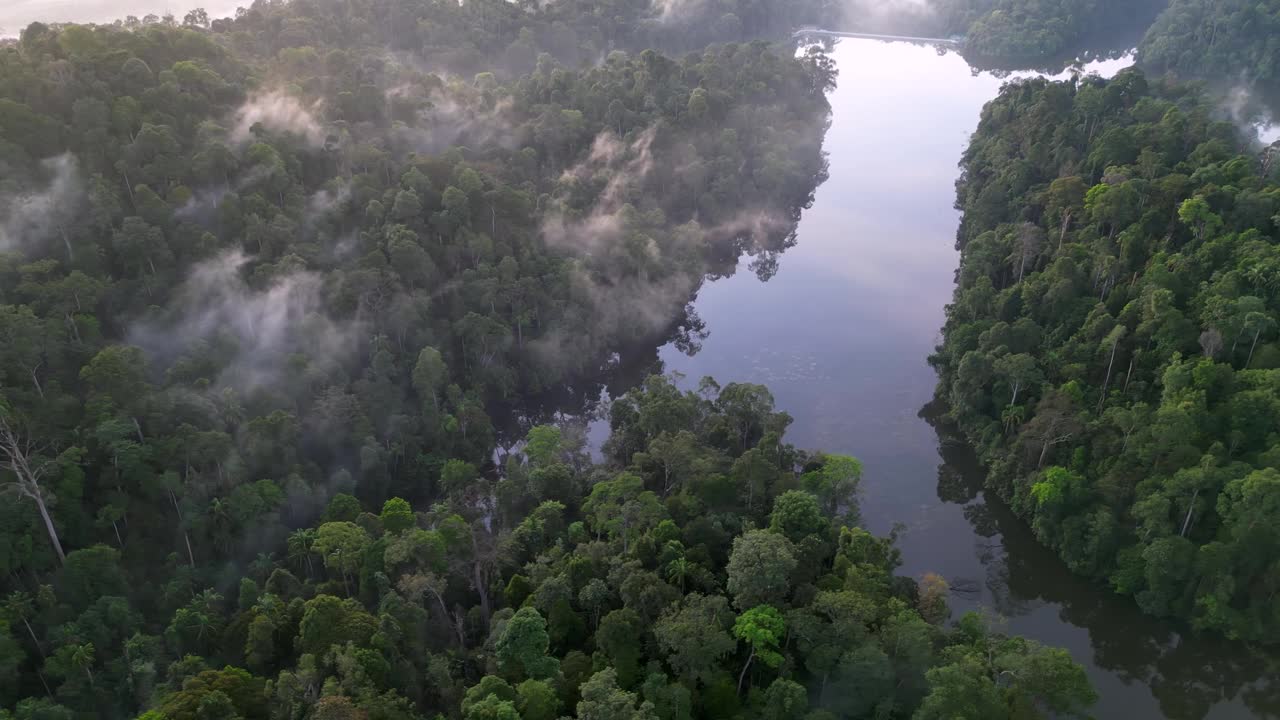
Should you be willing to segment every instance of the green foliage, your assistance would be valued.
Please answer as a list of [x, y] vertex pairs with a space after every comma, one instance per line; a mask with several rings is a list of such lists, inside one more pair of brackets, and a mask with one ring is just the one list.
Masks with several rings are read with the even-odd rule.
[[791, 543], [783, 535], [763, 530], [752, 530], [735, 539], [727, 567], [728, 579], [727, 588], [733, 596], [735, 606], [742, 610], [765, 604], [783, 604], [790, 593], [791, 587], [790, 577], [797, 563]]
[[824, 536], [828, 532], [829, 524], [819, 505], [817, 498], [813, 494], [799, 491], [788, 491], [776, 498], [770, 518], [770, 529], [781, 534], [794, 544], [799, 543], [807, 538]]
[[647, 701], [638, 702], [635, 694], [623, 690], [618, 687], [613, 669], [606, 669], [597, 673], [584, 683], [580, 691], [582, 698], [577, 705], [577, 717], [581, 720], [657, 720], [652, 704]]
[[560, 664], [555, 658], [547, 656], [549, 641], [546, 622], [536, 609], [524, 606], [507, 622], [495, 648], [500, 668], [514, 677], [538, 680], [553, 677], [558, 670]]
[[1271, 4], [1240, 0], [1210, 1], [1206, 0], [1173, 0], [1147, 31], [1138, 48], [1138, 61], [1155, 73], [1171, 73], [1179, 77], [1250, 82], [1274, 106], [1280, 86], [1280, 78], [1277, 74], [1274, 38], [1280, 30], [1280, 18]]
[[746, 611], [735, 620], [733, 631], [734, 637], [747, 643], [751, 648], [752, 655], [771, 667], [776, 667], [783, 661], [783, 656], [778, 652], [778, 648], [784, 637], [785, 621], [780, 612], [771, 606], [761, 605]]
[[1133, 0], [1129, 2], [1107, 2], [1099, 0], [942, 0], [919, 22], [941, 25], [934, 32], [955, 32], [966, 36], [963, 48], [966, 58], [979, 66], [991, 64], [1002, 68], [1061, 63], [1066, 64], [1097, 49], [1114, 50], [1140, 33], [1165, 6], [1164, 0]]
[[299, 652], [321, 657], [333, 646], [352, 642], [359, 646], [365, 645], [376, 630], [376, 621], [356, 600], [342, 599], [328, 595], [320, 595], [304, 603], [299, 623], [298, 648]]
[[562, 433], [558, 427], [546, 425], [532, 427], [527, 435], [525, 452], [531, 463], [536, 466], [545, 466], [557, 461], [562, 447]]
[[676, 672], [692, 681], [709, 682], [719, 671], [720, 661], [735, 649], [735, 644], [728, 631], [732, 623], [733, 615], [724, 596], [707, 596], [691, 592], [678, 606], [671, 609], [662, 617], [654, 628], [654, 634], [667, 655], [667, 661]]
[[530, 679], [519, 684], [516, 689], [517, 695], [517, 707], [519, 711], [521, 720], [555, 720], [559, 715], [560, 701], [551, 685], [543, 681]]
[[391, 498], [385, 502], [379, 517], [383, 527], [388, 533], [398, 534], [414, 526], [417, 520], [409, 503], [401, 498]]
[[[980, 450], [991, 490], [1002, 496], [1073, 570], [1107, 582], [1153, 614], [1180, 617], [1200, 628], [1261, 642], [1280, 642], [1280, 626], [1265, 597], [1273, 583], [1269, 540], [1252, 528], [1275, 526], [1266, 490], [1257, 492], [1247, 520], [1234, 499], [1245, 487], [1267, 487], [1261, 479], [1276, 458], [1277, 393], [1274, 331], [1280, 298], [1265, 278], [1278, 261], [1274, 249], [1280, 193], [1232, 127], [1216, 121], [1204, 98], [1176, 87], [1153, 84], [1132, 68], [1107, 81], [1093, 78], [1062, 82], [1017, 81], [989, 104], [965, 157], [958, 202], [965, 211], [957, 241], [963, 257], [942, 346], [933, 359], [951, 415]], [[1033, 235], [1051, 239], [1028, 256], [1019, 238]], [[1037, 149], [1025, 156], [1005, 152], [1011, 146]]]
[[484, 676], [480, 683], [467, 690], [462, 700], [461, 710], [464, 720], [522, 720], [516, 708], [517, 693], [506, 681], [494, 676]]
[[[575, 433], [547, 424], [558, 415], [581, 416], [618, 377], [619, 355], [639, 344], [696, 346], [703, 328], [684, 308], [707, 277], [728, 274], [749, 251], [761, 276], [771, 273], [827, 169], [821, 146], [836, 71], [823, 53], [757, 41], [830, 18], [831, 7], [815, 2], [719, 2], [676, 7], [677, 23], [649, 3], [354, 3], [257, 3], [229, 20], [194, 11], [178, 23], [127, 20], [114, 26], [34, 25], [0, 51], [0, 195], [6, 199], [0, 273], [0, 404], [8, 448], [21, 447], [36, 470], [0, 477], [24, 499], [6, 508], [0, 542], [11, 601], [0, 643], [0, 701], [19, 718], [223, 718], [415, 720], [428, 717], [682, 720], [757, 711], [802, 713], [831, 668], [879, 673], [888, 642], [912, 660], [895, 687], [866, 684], [876, 704], [892, 693], [904, 717], [919, 698], [927, 642], [950, 642], [892, 597], [892, 544], [849, 529], [862, 467], [852, 458], [804, 454], [782, 441], [789, 419], [760, 385], [707, 383], [697, 394], [657, 376], [612, 405], [605, 462], [594, 464]], [[795, 647], [769, 641], [776, 617], [752, 615], [741, 636], [791, 682], [741, 672], [728, 596], [748, 610], [766, 600], [807, 638]], [[1258, 301], [1232, 304], [1231, 327], [1256, 341], [1259, 369], [1273, 356]], [[528, 427], [525, 462], [494, 458]], [[1266, 429], [1263, 421], [1236, 427], [1247, 445]], [[1153, 553], [1132, 575], [1145, 581], [1162, 560]], [[738, 229], [746, 214], [768, 219], [748, 234]]]
[[241, 669], [226, 666], [223, 670], [207, 670], [187, 680], [179, 691], [166, 698], [157, 709], [166, 720], [205, 720], [216, 707], [230, 705], [239, 716], [249, 720], [264, 719], [270, 717], [267, 698], [264, 692], [264, 681]]

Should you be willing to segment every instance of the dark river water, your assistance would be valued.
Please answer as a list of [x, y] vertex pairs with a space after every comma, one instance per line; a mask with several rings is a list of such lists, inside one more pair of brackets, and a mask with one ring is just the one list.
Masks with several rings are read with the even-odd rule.
[[[884, 534], [898, 521], [907, 527], [900, 542], [906, 575], [938, 572], [953, 583], [953, 610], [986, 609], [1009, 631], [1068, 649], [1087, 669], [1100, 697], [1098, 718], [1223, 718], [1280, 717], [1280, 687], [1267, 681], [1268, 665], [1242, 646], [1195, 636], [1141, 614], [1129, 600], [1070, 574], [1002, 504], [982, 494], [982, 473], [967, 447], [924, 419], [937, 379], [925, 359], [937, 343], [958, 260], [953, 241], [959, 214], [953, 207], [959, 159], [987, 101], [996, 95], [1003, 81], [986, 73], [975, 74], [961, 57], [925, 47], [845, 39], [832, 51], [841, 76], [831, 99], [833, 118], [826, 142], [831, 174], [798, 227], [798, 244], [783, 255], [776, 276], [763, 283], [742, 264], [736, 275], [705, 284], [694, 305], [711, 334], [692, 358], [667, 345], [660, 353], [667, 371], [683, 372], [689, 385], [709, 374], [722, 383], [741, 381], [768, 384], [782, 409], [796, 418], [787, 438], [798, 446], [856, 455], [866, 466], [861, 505], [867, 529]], [[1104, 61], [1090, 68], [1109, 76], [1128, 61]]]

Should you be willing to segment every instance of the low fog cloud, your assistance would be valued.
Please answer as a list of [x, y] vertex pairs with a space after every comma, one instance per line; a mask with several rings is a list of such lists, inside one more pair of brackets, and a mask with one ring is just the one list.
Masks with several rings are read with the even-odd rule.
[[[532, 349], [542, 361], [557, 367], [573, 367], [605, 348], [665, 333], [672, 329], [700, 284], [706, 269], [699, 263], [678, 262], [672, 256], [699, 257], [706, 240], [727, 236], [737, 230], [728, 226], [707, 231], [694, 221], [678, 228], [658, 229], [639, 221], [639, 214], [630, 203], [663, 160], [655, 157], [657, 126], [650, 126], [627, 140], [608, 130], [598, 135], [585, 159], [563, 172], [561, 186], [571, 190], [586, 185], [599, 188], [586, 212], [551, 211], [541, 227], [544, 242], [580, 258], [571, 272], [573, 295], [586, 301], [591, 316], [536, 341]], [[662, 234], [633, 238], [629, 249], [624, 249], [625, 232], [630, 231]], [[638, 239], [646, 260], [637, 264], [633, 253]], [[743, 221], [741, 230], [765, 221], [754, 219]]]
[[933, 26], [941, 20], [937, 7], [929, 0], [845, 0], [841, 5], [841, 27], [835, 29], [869, 32], [889, 32], [915, 35], [924, 32], [940, 32], [943, 28]]
[[0, 196], [0, 251], [29, 250], [55, 237], [61, 237], [69, 255], [73, 252], [65, 234], [65, 228], [82, 207], [84, 199], [84, 186], [75, 157], [69, 153], [47, 159], [42, 164], [48, 179], [41, 190], [6, 198]]
[[260, 167], [254, 167], [234, 179], [231, 185], [220, 184], [200, 189], [194, 193], [190, 199], [175, 211], [175, 218], [192, 221], [206, 225], [213, 221], [214, 214], [228, 194], [236, 193], [266, 178], [266, 171]]
[[336, 225], [331, 221], [342, 216], [352, 196], [350, 181], [342, 180], [315, 192], [308, 199], [303, 220], [305, 232], [313, 234], [330, 259], [337, 260], [347, 257], [356, 247], [358, 239], [356, 231]]
[[172, 302], [170, 311], [162, 318], [141, 323], [132, 328], [130, 342], [141, 347], [166, 364], [203, 343], [232, 341], [235, 355], [218, 380], [218, 384], [247, 390], [283, 381], [287, 377], [290, 355], [304, 354], [312, 367], [333, 368], [351, 355], [359, 338], [358, 323], [335, 321], [326, 315], [321, 298], [322, 277], [310, 272], [296, 271], [272, 279], [263, 289], [249, 286], [242, 269], [251, 259], [237, 249], [196, 265]]
[[[493, 145], [511, 150], [519, 148], [525, 140], [514, 115], [514, 101], [509, 97], [500, 97], [490, 103], [479, 97], [475, 89], [456, 83], [450, 86], [425, 88], [420, 82], [394, 87], [386, 93], [389, 100], [400, 99], [418, 103], [422, 106], [412, 124], [398, 123], [394, 128], [394, 142], [405, 149], [424, 154], [435, 154], [457, 145], [480, 147]], [[476, 92], [476, 98], [467, 96]]]
[[701, 275], [678, 272], [659, 278], [646, 275], [622, 276], [613, 273], [594, 271], [580, 264], [574, 267], [570, 276], [575, 296], [588, 299], [592, 314], [579, 323], [570, 323], [530, 343], [530, 350], [539, 361], [551, 367], [562, 368], [579, 368], [606, 348], [623, 346], [662, 334], [670, 330], [692, 297], [701, 281]]
[[350, 199], [351, 193], [350, 182], [342, 181], [333, 187], [323, 188], [312, 194], [308, 200], [306, 214], [307, 223], [314, 223], [341, 209], [344, 204]]
[[[931, 0], [842, 0], [829, 15], [838, 19], [839, 26], [827, 29], [875, 32], [891, 30], [916, 32], [919, 28], [919, 24], [938, 15], [938, 9]], [[713, 0], [652, 0], [652, 8], [661, 22], [678, 22], [700, 17], [717, 18], [721, 12]]]
[[623, 228], [623, 211], [627, 204], [628, 191], [634, 186], [642, 184], [654, 167], [653, 146], [657, 126], [650, 126], [629, 143], [625, 142], [609, 129], [598, 135], [587, 158], [562, 174], [562, 182], [592, 182], [602, 177], [607, 178], [604, 187], [589, 211], [582, 218], [571, 218], [562, 212], [549, 214], [541, 229], [543, 238], [549, 246], [563, 248], [586, 254], [597, 252], [614, 243], [620, 238]]
[[292, 132], [313, 145], [322, 145], [327, 135], [317, 116], [319, 109], [318, 103], [309, 107], [297, 98], [277, 90], [254, 96], [236, 111], [230, 140], [238, 144], [248, 142], [252, 137], [252, 127], [257, 124], [276, 132]]
[[1249, 85], [1241, 83], [1227, 91], [1223, 99], [1223, 107], [1230, 118], [1245, 135], [1256, 139], [1263, 144], [1270, 144], [1280, 138], [1275, 127], [1275, 120], [1265, 104], [1256, 98]]
[[[706, 225], [694, 219], [678, 227], [658, 228], [632, 205], [647, 183], [657, 182], [656, 170], [677, 163], [659, 148], [689, 148], [688, 143], [658, 143], [658, 126], [651, 126], [625, 139], [608, 130], [597, 136], [585, 158], [562, 173], [560, 190], [571, 196], [585, 189], [595, 190], [594, 199], [585, 210], [551, 209], [539, 230], [545, 243], [579, 258], [571, 274], [574, 295], [585, 300], [592, 314], [581, 322], [568, 324], [573, 331], [558, 332], [534, 342], [534, 349], [542, 360], [558, 367], [572, 367], [599, 350], [672, 331], [707, 273], [731, 272], [741, 254], [754, 254], [753, 268], [764, 278], [776, 267], [776, 257], [795, 225], [784, 214], [764, 208], [748, 209], [726, 220]], [[693, 341], [700, 328], [688, 328]]]

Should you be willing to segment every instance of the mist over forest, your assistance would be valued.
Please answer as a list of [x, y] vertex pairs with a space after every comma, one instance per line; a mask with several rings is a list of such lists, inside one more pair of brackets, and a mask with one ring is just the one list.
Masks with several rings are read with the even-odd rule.
[[[86, 6], [76, 22], [30, 22], [0, 44], [0, 485], [9, 501], [0, 505], [0, 719], [291, 720], [613, 720], [1088, 717], [1098, 695], [1070, 653], [1012, 634], [979, 612], [953, 616], [947, 578], [902, 576], [895, 540], [862, 529], [859, 459], [788, 443], [789, 417], [764, 385], [650, 375], [664, 344], [694, 354], [710, 332], [693, 306], [705, 283], [746, 271], [768, 281], [798, 241], [797, 225], [831, 170], [823, 147], [839, 72], [827, 50], [791, 38], [801, 26], [963, 38], [962, 54], [978, 68], [1039, 67], [1132, 50], [1106, 33], [1132, 30], [1138, 66], [1109, 81], [1087, 75], [1011, 82], [987, 108], [961, 166], [958, 288], [933, 362], [948, 411], [990, 468], [988, 483], [1073, 570], [1131, 597], [1146, 612], [1261, 645], [1280, 640], [1273, 599], [1276, 582], [1275, 368], [1280, 366], [1271, 253], [1280, 213], [1276, 155], [1248, 136], [1274, 84], [1266, 15], [1252, 3], [959, 0], [835, 3], [818, 0], [551, 0], [258, 0], [249, 6], [109, 18]], [[607, 423], [609, 439], [589, 447], [585, 424]]]

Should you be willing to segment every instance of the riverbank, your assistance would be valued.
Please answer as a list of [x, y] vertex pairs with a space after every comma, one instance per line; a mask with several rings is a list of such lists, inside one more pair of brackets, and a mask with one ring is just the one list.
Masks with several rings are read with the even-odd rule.
[[[1236, 644], [1182, 634], [1176, 626], [1142, 615], [1132, 603], [1070, 573], [1008, 510], [982, 493], [982, 474], [965, 446], [933, 427], [920, 411], [932, 400], [936, 377], [924, 361], [937, 342], [958, 259], [953, 247], [959, 213], [953, 208], [958, 160], [986, 102], [996, 95], [1005, 78], [974, 71], [959, 55], [909, 45], [845, 39], [832, 52], [841, 76], [832, 97], [833, 119], [826, 140], [830, 176], [798, 226], [798, 244], [781, 257], [778, 273], [764, 284], [742, 264], [735, 276], [706, 284], [694, 306], [711, 333], [692, 358], [669, 345], [660, 354], [667, 370], [683, 372], [691, 385], [706, 374], [722, 381], [764, 382], [795, 421], [788, 434], [797, 445], [857, 455], [867, 468], [861, 503], [866, 526], [881, 534], [903, 521], [901, 542], [906, 574], [941, 573], [957, 588], [951, 599], [956, 612], [983, 607], [1004, 617], [1009, 631], [1068, 649], [1086, 668], [1100, 696], [1098, 718], [1228, 719], [1275, 716], [1280, 708], [1266, 680], [1267, 668]], [[1129, 63], [1115, 59], [1090, 68], [1108, 76]]]

